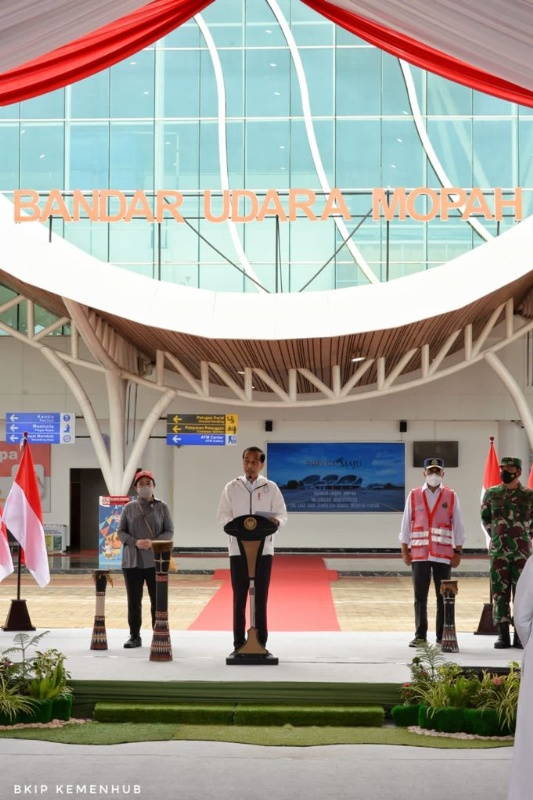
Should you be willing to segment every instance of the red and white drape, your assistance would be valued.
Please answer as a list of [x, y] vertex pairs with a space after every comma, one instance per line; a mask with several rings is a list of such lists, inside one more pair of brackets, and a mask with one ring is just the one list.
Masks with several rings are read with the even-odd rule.
[[[533, 6], [524, 0], [461, 0], [359, 0], [300, 0], [317, 12], [372, 44], [417, 66], [478, 90], [524, 105], [533, 106], [533, 59], [530, 54], [533, 37]], [[223, 3], [227, 0], [112, 0], [84, 0], [74, 3], [70, 0], [2, 0], [0, 7], [0, 82], [0, 106], [46, 93], [87, 77], [116, 63], [148, 46], [214, 2]]]
[[[18, 53], [18, 65], [0, 74], [0, 105], [6, 105], [47, 93], [88, 77], [115, 64], [145, 48], [178, 27], [210, 4], [214, 0], [155, 0], [148, 4], [139, 0], [122, 0], [112, 3], [99, 0], [84, 0], [74, 3], [70, 0], [54, 0], [54, 6], [74, 6], [74, 13], [70, 13], [70, 24], [65, 21], [59, 30], [49, 30], [49, 17], [41, 10], [50, 4], [48, 0], [28, 0], [16, 3], [11, 0], [2, 0], [0, 7], [0, 55], [9, 32], [4, 27], [4, 14], [12, 23], [12, 28], [21, 38], [23, 31], [22, 21], [16, 13], [16, 6], [36, 6], [34, 14], [29, 16], [27, 24], [27, 35], [32, 47], [27, 50], [22, 44]], [[32, 60], [21, 63], [21, 53], [40, 51], [46, 42], [62, 45], [49, 52], [45, 52]], [[121, 18], [111, 15], [112, 21], [102, 27], [97, 27], [99, 22], [109, 20], [109, 9], [118, 6], [119, 13], [128, 5], [136, 9]], [[85, 29], [90, 18], [91, 24], [90, 31], [78, 38], [72, 38]], [[0, 56], [0, 66], [8, 61], [8, 53]], [[10, 61], [16, 64], [17, 55], [11, 52]], [[42, 26], [43, 35], [39, 38], [38, 26]], [[91, 8], [95, 13], [91, 19]], [[11, 9], [6, 11], [4, 5]]]

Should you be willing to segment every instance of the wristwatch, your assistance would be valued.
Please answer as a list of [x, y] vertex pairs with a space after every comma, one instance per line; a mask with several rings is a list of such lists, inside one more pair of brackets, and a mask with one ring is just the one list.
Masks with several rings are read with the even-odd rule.
[[455, 548], [454, 547], [453, 552], [456, 554], [462, 555], [462, 550]]

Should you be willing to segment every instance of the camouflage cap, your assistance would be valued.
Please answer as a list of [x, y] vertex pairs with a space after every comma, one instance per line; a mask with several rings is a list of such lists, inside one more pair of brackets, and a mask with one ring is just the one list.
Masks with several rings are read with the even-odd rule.
[[443, 458], [432, 457], [434, 458], [428, 458], [424, 460], [424, 469], [427, 470], [433, 468], [440, 469], [438, 470], [443, 470], [445, 465]]
[[521, 459], [512, 457], [505, 457], [500, 459], [499, 467], [513, 466], [519, 469], [522, 469], [522, 463]]

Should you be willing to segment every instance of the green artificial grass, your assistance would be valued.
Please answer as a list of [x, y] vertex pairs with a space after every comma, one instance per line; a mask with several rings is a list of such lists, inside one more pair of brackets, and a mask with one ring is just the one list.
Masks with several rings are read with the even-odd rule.
[[214, 724], [219, 725], [233, 725], [234, 709], [232, 705], [200, 705], [160, 704], [139, 704], [97, 703], [94, 710], [94, 718], [97, 722], [108, 723], [121, 723], [128, 722], [137, 724], [142, 723], [148, 724], [161, 723], [204, 725]]
[[383, 723], [385, 713], [383, 707], [333, 706], [306, 706], [245, 704], [241, 703], [220, 705], [194, 704], [149, 704], [97, 703], [94, 710], [94, 719], [99, 722], [114, 723], [130, 722], [135, 723], [174, 723], [200, 725], [204, 724], [254, 726], [277, 726], [289, 724], [297, 726], [376, 726], [380, 727]]
[[261, 727], [251, 726], [151, 724], [109, 723], [88, 722], [84, 724], [73, 724], [58, 728], [26, 728], [0, 731], [0, 738], [40, 740], [77, 745], [109, 745], [132, 742], [167, 741], [171, 740], [212, 741], [268, 746], [307, 747], [311, 746], [367, 744], [412, 746], [445, 749], [482, 749], [511, 746], [513, 741], [468, 740], [418, 735], [401, 728], [329, 727], [316, 726], [296, 727], [288, 725], [280, 727]]
[[153, 681], [149, 682], [135, 681], [70, 681], [74, 694], [73, 716], [85, 718], [91, 717], [97, 703], [136, 703], [217, 705], [243, 703], [254, 705], [329, 706], [382, 706], [387, 710], [401, 702], [400, 684], [391, 684], [312, 682], [216, 681], [189, 681], [179, 682]]
[[288, 724], [294, 726], [363, 727], [381, 727], [384, 719], [384, 709], [380, 707], [350, 707], [310, 706], [306, 707], [292, 706], [270, 706], [238, 704], [235, 710], [235, 726], [284, 726]]

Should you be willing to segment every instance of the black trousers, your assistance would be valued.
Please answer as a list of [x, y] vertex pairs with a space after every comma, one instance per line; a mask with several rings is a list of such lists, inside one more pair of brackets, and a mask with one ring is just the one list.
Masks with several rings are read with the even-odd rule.
[[436, 636], [438, 640], [442, 639], [444, 623], [444, 605], [443, 598], [440, 592], [440, 581], [449, 579], [451, 574], [451, 564], [428, 561], [416, 561], [411, 563], [414, 592], [415, 634], [416, 639], [427, 639], [428, 624], [427, 611], [427, 603], [432, 573], [435, 588], [437, 605], [436, 622]]
[[130, 631], [130, 636], [137, 637], [140, 633], [142, 622], [142, 610], [143, 588], [145, 582], [150, 598], [151, 608], [152, 630], [155, 626], [156, 596], [156, 577], [155, 567], [147, 568], [140, 568], [136, 567], [123, 569], [128, 605], [128, 623]]
[[[243, 645], [246, 639], [245, 627], [246, 621], [246, 606], [250, 583], [248, 576], [247, 566], [245, 558], [240, 555], [230, 557], [230, 568], [233, 593], [233, 618], [234, 648], [236, 649]], [[266, 647], [268, 635], [267, 620], [267, 604], [272, 565], [272, 555], [264, 555], [259, 558], [256, 569], [255, 586], [255, 625], [259, 642]]]

